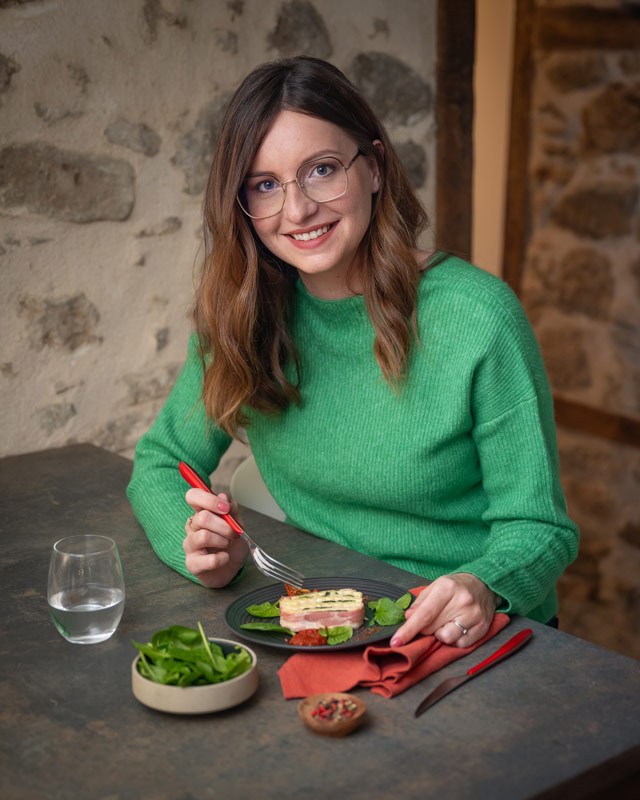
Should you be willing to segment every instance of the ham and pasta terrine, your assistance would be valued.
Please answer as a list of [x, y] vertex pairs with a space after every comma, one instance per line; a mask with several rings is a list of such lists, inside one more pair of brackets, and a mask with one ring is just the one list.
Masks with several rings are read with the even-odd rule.
[[364, 618], [364, 605], [362, 593], [351, 589], [338, 589], [317, 591], [291, 596], [281, 597], [279, 602], [280, 612], [280, 624], [294, 632], [311, 629], [350, 626], [355, 629], [362, 625]]

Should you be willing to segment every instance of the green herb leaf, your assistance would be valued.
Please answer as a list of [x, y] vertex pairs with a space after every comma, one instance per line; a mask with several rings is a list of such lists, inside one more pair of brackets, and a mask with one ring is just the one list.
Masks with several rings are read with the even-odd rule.
[[[370, 622], [370, 626], [377, 625], [387, 626], [388, 625], [394, 625], [404, 621], [405, 617], [404, 611], [411, 602], [411, 595], [407, 594], [402, 596], [398, 601], [394, 601], [387, 597], [383, 597], [376, 601], [370, 601], [367, 606], [376, 613]], [[407, 597], [409, 602], [405, 602]]]
[[336, 645], [349, 640], [353, 637], [353, 628], [350, 626], [337, 626], [329, 628], [320, 628], [319, 631], [320, 635], [327, 637], [327, 643], [330, 645]]
[[272, 604], [267, 601], [259, 605], [255, 604], [246, 608], [246, 611], [253, 616], [267, 618], [280, 616], [279, 605], [279, 600]]
[[241, 628], [250, 630], [273, 631], [278, 631], [293, 635], [293, 631], [276, 623], [251, 622], [240, 625]]
[[181, 626], [172, 626], [157, 632], [153, 635], [151, 643], [143, 644], [133, 641], [134, 646], [141, 652], [137, 670], [146, 678], [154, 682], [169, 685], [187, 686], [212, 684], [231, 679], [248, 670], [251, 665], [251, 657], [245, 649], [239, 646], [225, 656], [224, 652], [218, 644], [207, 639], [200, 623], [198, 623], [199, 631]]

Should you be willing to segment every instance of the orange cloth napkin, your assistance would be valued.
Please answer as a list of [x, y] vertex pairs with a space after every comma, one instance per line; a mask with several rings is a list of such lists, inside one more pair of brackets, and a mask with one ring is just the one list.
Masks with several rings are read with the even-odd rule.
[[315, 653], [297, 653], [288, 659], [278, 672], [284, 697], [288, 699], [307, 696], [322, 692], [348, 691], [357, 686], [368, 687], [374, 693], [390, 698], [404, 691], [430, 674], [473, 651], [494, 636], [509, 623], [510, 619], [505, 613], [497, 613], [486, 635], [467, 649], [444, 644], [431, 635], [417, 637], [407, 644], [396, 647], [382, 646], [369, 646], [364, 651], [357, 649]]

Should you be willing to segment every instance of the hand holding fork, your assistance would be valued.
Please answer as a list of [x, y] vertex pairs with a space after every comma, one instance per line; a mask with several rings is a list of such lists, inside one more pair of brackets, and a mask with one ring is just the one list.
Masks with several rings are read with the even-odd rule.
[[[246, 544], [258, 569], [270, 578], [302, 588], [304, 576], [271, 556], [255, 543], [229, 513], [231, 509], [223, 496], [218, 498], [190, 466], [180, 461], [179, 471], [192, 487], [206, 493], [195, 496], [189, 491], [187, 500], [197, 512], [189, 520], [186, 526], [187, 536], [184, 541], [187, 569], [205, 585], [211, 587], [219, 587], [227, 584], [239, 570], [246, 557]], [[220, 516], [232, 528], [233, 534], [229, 536], [228, 530], [219, 523]]]

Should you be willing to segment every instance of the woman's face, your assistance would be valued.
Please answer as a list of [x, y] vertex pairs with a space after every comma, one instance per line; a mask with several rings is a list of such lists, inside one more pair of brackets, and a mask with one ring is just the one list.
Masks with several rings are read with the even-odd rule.
[[[257, 234], [265, 246], [280, 259], [296, 268], [307, 289], [314, 295], [327, 299], [334, 299], [352, 294], [346, 286], [347, 270], [357, 256], [358, 248], [368, 227], [372, 209], [372, 194], [379, 190], [380, 179], [375, 159], [360, 155], [348, 170], [348, 191], [343, 197], [320, 204], [306, 197], [294, 181], [286, 185], [286, 197], [283, 210], [275, 216], [251, 220]], [[298, 168], [304, 163], [319, 156], [334, 156], [347, 166], [359, 150], [356, 142], [339, 127], [327, 121], [300, 113], [286, 110], [278, 115], [261, 144], [249, 171], [251, 177], [267, 174], [276, 177], [280, 183], [295, 179]]]

